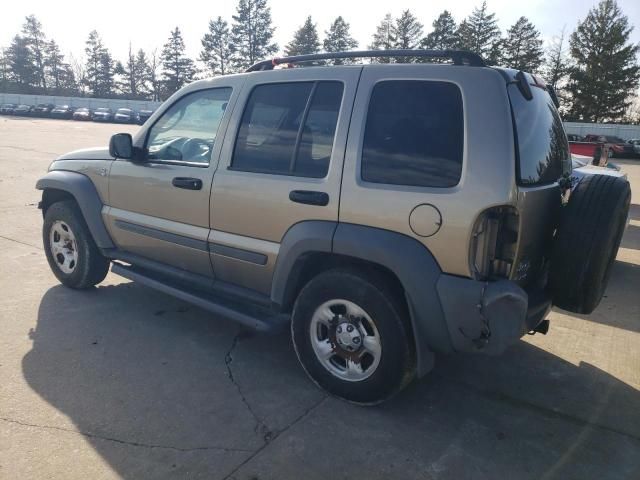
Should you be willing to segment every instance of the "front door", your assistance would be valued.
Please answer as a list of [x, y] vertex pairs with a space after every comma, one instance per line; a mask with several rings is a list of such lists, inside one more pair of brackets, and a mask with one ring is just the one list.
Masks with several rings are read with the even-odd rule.
[[210, 247], [216, 278], [268, 294], [280, 244], [288, 229], [297, 223], [308, 220], [337, 221], [342, 169], [351, 110], [361, 66], [348, 68], [332, 69], [303, 68], [248, 76], [241, 98], [233, 112], [221, 157], [220, 166], [213, 181], [212, 198]]
[[112, 163], [109, 184], [109, 206], [104, 213], [108, 230], [119, 249], [208, 277], [213, 276], [208, 251], [210, 189], [219, 154], [221, 141], [216, 140], [223, 136], [225, 113], [232, 104], [233, 81], [228, 84], [189, 92], [172, 102], [149, 128], [136, 137], [136, 142], [143, 147], [143, 158], [137, 161], [119, 160]]

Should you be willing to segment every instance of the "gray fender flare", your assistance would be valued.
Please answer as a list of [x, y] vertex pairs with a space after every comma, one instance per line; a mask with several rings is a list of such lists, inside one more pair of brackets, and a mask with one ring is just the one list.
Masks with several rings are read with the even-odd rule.
[[439, 266], [427, 248], [414, 239], [402, 234], [372, 227], [325, 221], [306, 221], [294, 225], [285, 235], [281, 244], [272, 284], [271, 299], [274, 304], [283, 305], [296, 282], [297, 272], [304, 262], [297, 262], [303, 255], [316, 252], [333, 253], [355, 258], [377, 264], [387, 269], [397, 276], [405, 291], [410, 312], [416, 350], [417, 372], [420, 377], [432, 369], [434, 362], [434, 351], [451, 353], [452, 345], [436, 287], [441, 271]]
[[103, 204], [95, 187], [90, 178], [80, 173], [68, 171], [51, 171], [37, 181], [35, 189], [42, 190], [52, 189], [64, 191], [73, 196], [77, 203], [88, 227], [97, 246], [103, 249], [114, 248], [115, 246], [110, 236], [105, 227], [102, 217], [102, 212]]
[[340, 223], [335, 232], [333, 243], [333, 252], [369, 261], [381, 265], [396, 275], [404, 289], [410, 311], [415, 343], [418, 376], [423, 376], [433, 368], [434, 360], [434, 351], [445, 353], [452, 352], [451, 341], [437, 291], [437, 283], [441, 273], [441, 269], [428, 249], [416, 240], [406, 235], [382, 229], [357, 225]]

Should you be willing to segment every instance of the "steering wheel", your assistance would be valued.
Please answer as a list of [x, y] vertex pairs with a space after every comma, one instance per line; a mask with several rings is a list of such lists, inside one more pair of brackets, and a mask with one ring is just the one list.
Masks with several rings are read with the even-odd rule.
[[209, 153], [211, 149], [211, 147], [208, 141], [204, 139], [198, 138], [193, 138], [185, 140], [181, 147], [182, 155], [182, 159], [186, 161], [195, 160], [199, 157], [203, 157]]

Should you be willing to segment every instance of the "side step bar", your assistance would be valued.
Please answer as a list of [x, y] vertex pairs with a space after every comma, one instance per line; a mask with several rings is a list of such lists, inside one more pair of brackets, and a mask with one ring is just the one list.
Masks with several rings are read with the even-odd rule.
[[210, 312], [241, 324], [252, 329], [265, 332], [276, 330], [289, 322], [289, 316], [285, 314], [279, 314], [267, 308], [244, 301], [234, 299], [224, 296], [197, 290], [191, 290], [160, 276], [156, 276], [152, 272], [112, 262], [111, 271], [118, 275], [188, 302]]

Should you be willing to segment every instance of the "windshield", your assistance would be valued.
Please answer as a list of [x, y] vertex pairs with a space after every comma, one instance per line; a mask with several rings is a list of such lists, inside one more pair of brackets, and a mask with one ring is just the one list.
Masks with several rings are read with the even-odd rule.
[[519, 184], [530, 185], [550, 184], [557, 181], [565, 173], [571, 173], [571, 160], [567, 139], [561, 119], [547, 91], [540, 87], [532, 85], [531, 88], [533, 97], [530, 101], [525, 99], [514, 83], [508, 86], [515, 128], [518, 180]]

